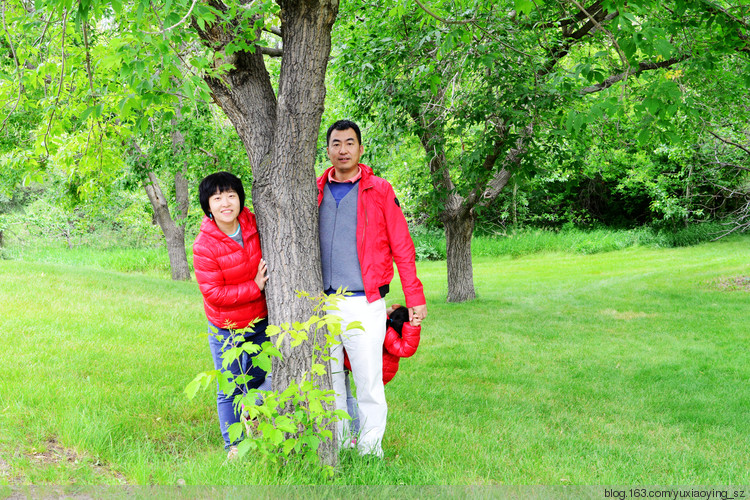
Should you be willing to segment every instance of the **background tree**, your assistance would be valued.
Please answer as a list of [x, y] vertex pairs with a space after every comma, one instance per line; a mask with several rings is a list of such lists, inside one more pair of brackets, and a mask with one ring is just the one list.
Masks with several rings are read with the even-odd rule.
[[[690, 113], [695, 105], [667, 73], [676, 69], [697, 71], [718, 58], [731, 67], [747, 67], [747, 25], [741, 3], [718, 6], [681, 0], [669, 3], [645, 1], [635, 2], [597, 1], [584, 5], [578, 2], [492, 2], [468, 0], [409, 5], [385, 0], [350, 6], [352, 14], [337, 32], [343, 42], [335, 65], [353, 101], [353, 112], [389, 130], [394, 137], [404, 133], [416, 135], [424, 148], [434, 193], [433, 205], [445, 229], [448, 265], [448, 301], [468, 300], [474, 297], [470, 244], [477, 212], [495, 200], [513, 173], [533, 172], [545, 153], [532, 139], [553, 129], [574, 136], [603, 115], [624, 116], [632, 112], [642, 140], [651, 135], [668, 139], [675, 133], [671, 123], [679, 112]], [[639, 82], [639, 104], [627, 91], [626, 83]]]

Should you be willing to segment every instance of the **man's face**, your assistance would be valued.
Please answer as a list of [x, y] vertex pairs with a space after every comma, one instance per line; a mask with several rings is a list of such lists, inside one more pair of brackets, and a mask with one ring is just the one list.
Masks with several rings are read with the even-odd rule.
[[333, 130], [330, 136], [327, 151], [328, 156], [337, 173], [345, 174], [356, 173], [359, 161], [364, 149], [357, 139], [354, 129], [349, 128], [345, 130]]

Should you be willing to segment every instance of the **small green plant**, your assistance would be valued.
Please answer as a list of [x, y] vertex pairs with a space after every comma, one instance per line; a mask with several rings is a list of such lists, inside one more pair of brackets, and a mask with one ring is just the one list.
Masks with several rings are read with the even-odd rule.
[[[267, 326], [266, 334], [276, 342], [266, 341], [260, 346], [244, 341], [244, 335], [253, 325], [241, 330], [227, 327], [231, 334], [225, 339], [217, 337], [224, 342], [225, 351], [222, 355], [222, 370], [210, 370], [198, 374], [184, 391], [190, 399], [216, 381], [225, 394], [233, 394], [237, 387], [249, 382], [252, 378], [245, 373], [233, 379], [227, 368], [244, 353], [256, 354], [251, 363], [267, 372], [271, 372], [272, 358], [282, 358], [279, 347], [286, 337], [290, 337], [292, 350], [309, 341], [312, 346], [311, 369], [279, 392], [250, 389], [236, 396], [233, 402], [235, 411], [242, 415], [240, 422], [230, 425], [228, 429], [230, 441], [235, 442], [245, 437], [238, 445], [240, 458], [252, 450], [272, 461], [288, 460], [295, 455], [312, 464], [319, 464], [318, 449], [323, 442], [333, 438], [332, 428], [337, 420], [351, 418], [344, 410], [335, 410], [333, 390], [321, 388], [321, 381], [328, 371], [331, 347], [339, 343], [335, 338], [341, 334], [341, 318], [329, 312], [337, 309], [336, 302], [346, 294], [340, 290], [336, 294], [312, 296], [305, 292], [298, 291], [298, 296], [306, 297], [314, 302], [314, 314], [306, 321]], [[328, 475], [334, 472], [330, 465], [321, 465]], [[347, 329], [361, 328], [360, 322], [352, 322]]]
[[423, 241], [416, 244], [415, 249], [416, 261], [431, 260], [440, 260], [444, 257], [436, 247], [428, 242]]

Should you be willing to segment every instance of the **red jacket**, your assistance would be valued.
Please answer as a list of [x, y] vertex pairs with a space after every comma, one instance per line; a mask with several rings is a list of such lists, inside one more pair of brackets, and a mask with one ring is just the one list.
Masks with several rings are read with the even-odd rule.
[[244, 248], [219, 229], [214, 221], [207, 217], [203, 218], [200, 230], [193, 246], [195, 276], [204, 299], [204, 308], [208, 320], [217, 327], [226, 328], [228, 324], [233, 324], [232, 328], [243, 329], [256, 318], [267, 318], [267, 313], [265, 295], [259, 289], [254, 280], [261, 257], [261, 248], [255, 217], [245, 206], [237, 218], [241, 228]]
[[390, 381], [395, 375], [398, 370], [400, 358], [412, 356], [416, 351], [418, 347], [420, 339], [421, 326], [413, 326], [409, 323], [403, 323], [401, 336], [396, 330], [391, 327], [387, 329], [384, 345], [383, 360], [383, 380], [384, 384]]
[[[401, 281], [407, 307], [415, 307], [426, 303], [421, 281], [417, 278], [415, 262], [415, 251], [405, 218], [401, 210], [392, 187], [385, 179], [375, 176], [370, 168], [363, 164], [359, 164], [362, 175], [358, 185], [357, 228], [357, 251], [362, 273], [365, 295], [370, 303], [381, 298], [380, 287], [390, 284], [394, 276], [393, 263], [395, 261]], [[321, 203], [329, 173], [334, 167], [330, 167], [318, 179], [318, 207]]]
[[[400, 358], [412, 356], [417, 350], [420, 340], [421, 326], [413, 326], [409, 323], [404, 323], [402, 329], [401, 335], [393, 328], [389, 326], [386, 332], [383, 349], [383, 383], [386, 384], [394, 378], [398, 370]], [[345, 350], [344, 364], [346, 369], [351, 370], [350, 362]]]

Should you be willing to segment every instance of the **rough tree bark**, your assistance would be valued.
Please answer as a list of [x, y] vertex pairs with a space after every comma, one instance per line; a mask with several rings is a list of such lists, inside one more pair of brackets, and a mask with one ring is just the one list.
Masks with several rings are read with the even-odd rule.
[[[317, 189], [315, 183], [314, 160], [325, 95], [324, 78], [331, 46], [330, 33], [339, 8], [337, 0], [279, 0], [283, 46], [280, 79], [277, 100], [260, 50], [234, 53], [231, 60], [235, 67], [221, 80], [208, 77], [207, 82], [216, 100], [235, 127], [247, 151], [253, 174], [252, 196], [260, 233], [263, 253], [268, 265], [269, 280], [266, 289], [270, 323], [304, 321], [313, 315], [312, 302], [296, 296], [296, 289], [318, 294], [322, 289], [318, 228]], [[292, 350], [288, 338], [281, 347], [283, 362], [273, 361], [274, 389], [286, 388], [292, 380], [298, 380], [311, 369], [312, 343]], [[205, 44], [218, 52], [229, 42], [232, 35], [217, 24], [198, 30]], [[328, 442], [320, 453], [323, 463], [334, 464], [337, 459], [337, 442]], [[228, 8], [218, 0], [209, 0], [211, 5], [224, 13]], [[320, 381], [326, 389], [331, 387], [330, 373]]]
[[446, 238], [447, 275], [448, 287], [447, 302], [461, 302], [475, 299], [475, 291], [473, 279], [473, 266], [471, 252], [471, 241], [475, 223], [474, 217], [469, 214], [443, 219]]
[[177, 206], [175, 221], [171, 215], [167, 200], [163, 193], [156, 176], [153, 172], [148, 172], [148, 178], [144, 183], [144, 187], [155, 214], [156, 219], [165, 237], [170, 263], [172, 279], [185, 281], [190, 280], [190, 272], [185, 249], [185, 230], [183, 225], [176, 222], [186, 218], [189, 204], [187, 181], [183, 172], [178, 171], [174, 178]]

